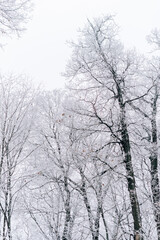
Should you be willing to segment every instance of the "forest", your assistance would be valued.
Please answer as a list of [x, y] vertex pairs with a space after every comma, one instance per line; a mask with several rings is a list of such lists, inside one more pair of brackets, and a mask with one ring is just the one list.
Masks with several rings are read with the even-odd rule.
[[[119, 28], [112, 15], [107, 16], [88, 20], [80, 32], [76, 42], [71, 42], [72, 53], [64, 74], [66, 85], [65, 89], [49, 91], [33, 86], [26, 76], [13, 74], [0, 76], [0, 239], [7, 240], [160, 240], [160, 169], [159, 165], [160, 121], [160, 58], [159, 54], [160, 46], [160, 34], [159, 30], [153, 30], [147, 38], [149, 44], [154, 48], [148, 57], [139, 54], [134, 50], [125, 49], [119, 37]], [[0, 32], [6, 35], [20, 34], [23, 30], [31, 4], [29, 0], [9, 1], [0, 1]]]

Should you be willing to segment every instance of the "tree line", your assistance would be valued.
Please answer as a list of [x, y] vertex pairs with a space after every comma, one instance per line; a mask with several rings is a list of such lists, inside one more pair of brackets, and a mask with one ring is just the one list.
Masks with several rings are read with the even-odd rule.
[[[81, 31], [77, 42], [71, 43], [72, 55], [67, 65], [65, 75], [67, 84], [67, 88], [63, 90], [46, 91], [42, 89], [35, 89], [29, 81], [22, 76], [0, 76], [0, 83], [0, 179], [0, 238], [4, 240], [18, 239], [75, 240], [142, 240], [155, 239], [160, 240], [160, 200], [159, 177], [159, 119], [160, 59], [158, 54], [160, 43], [160, 35], [157, 30], [153, 31], [148, 38], [149, 42], [153, 44], [156, 49], [156, 53], [149, 57], [141, 56], [133, 50], [125, 49], [119, 39], [117, 26], [112, 16], [108, 16], [102, 18], [89, 20]], [[2, 1], [2, 11], [9, 14], [2, 16], [1, 26], [5, 34], [22, 31], [21, 25], [25, 17], [24, 13], [30, 1]], [[14, 3], [19, 4], [16, 9]], [[8, 11], [13, 7], [13, 11]]]

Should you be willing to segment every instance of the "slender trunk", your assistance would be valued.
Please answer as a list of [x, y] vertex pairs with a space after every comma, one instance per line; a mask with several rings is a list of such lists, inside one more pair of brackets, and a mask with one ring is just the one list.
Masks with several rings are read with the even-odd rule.
[[122, 149], [124, 156], [124, 160], [127, 176], [127, 180], [128, 188], [130, 199], [132, 212], [134, 227], [134, 231], [133, 236], [134, 234], [134, 240], [138, 239], [141, 240], [143, 239], [142, 232], [142, 222], [141, 217], [140, 210], [137, 193], [136, 188], [135, 177], [132, 162], [131, 149], [128, 131], [126, 121], [126, 119], [125, 104], [123, 103], [122, 90], [120, 86], [120, 83], [117, 83], [117, 87], [118, 99], [121, 115], [120, 117], [121, 129], [121, 141]]
[[[2, 139], [1, 152], [0, 168], [0, 186], [2, 189], [2, 172], [4, 160], [5, 152], [5, 138], [3, 137]], [[3, 219], [2, 215], [3, 217], [3, 213], [1, 208], [0, 210], [0, 217], [1, 215], [0, 222], [0, 231], [2, 235], [3, 233], [3, 239], [5, 239], [5, 215], [4, 217], [4, 221], [1, 219]], [[0, 201], [1, 203], [2, 195], [1, 197], [2, 193], [1, 191], [0, 194]], [[1, 205], [2, 207], [2, 202]], [[4, 129], [2, 130], [4, 131]], [[4, 134], [4, 132], [2, 133]]]
[[96, 214], [95, 218], [93, 217], [91, 208], [87, 194], [86, 188], [86, 184], [84, 174], [82, 170], [80, 168], [80, 172], [82, 179], [81, 193], [83, 197], [84, 203], [85, 204], [88, 215], [89, 225], [92, 236], [92, 240], [98, 240], [99, 238], [100, 219], [102, 203], [101, 203], [100, 199], [97, 198], [98, 202], [97, 211], [96, 209]]
[[66, 194], [65, 207], [65, 214], [66, 212], [65, 221], [63, 233], [62, 240], [68, 240], [72, 237], [70, 236], [69, 235], [69, 226], [71, 219], [70, 200], [70, 192], [68, 186], [68, 181], [66, 175], [64, 178], [64, 185]]
[[9, 168], [8, 172], [9, 170], [8, 181], [8, 191], [9, 193], [8, 198], [9, 196], [8, 203], [8, 213], [7, 211], [8, 215], [8, 239], [10, 240], [12, 239], [11, 226], [11, 214], [12, 200], [11, 184], [11, 172]]
[[4, 216], [3, 223], [3, 240], [6, 240], [6, 220]]
[[151, 142], [152, 146], [150, 158], [151, 166], [151, 186], [153, 199], [154, 209], [154, 213], [157, 229], [158, 240], [160, 240], [160, 191], [159, 186], [158, 167], [158, 160], [157, 141], [157, 126], [156, 122], [157, 106], [157, 100], [158, 98], [157, 89], [155, 89], [155, 96], [153, 100], [152, 107], [152, 118], [151, 122], [152, 134]]
[[105, 229], [105, 234], [106, 240], [109, 240], [108, 228], [107, 225], [104, 214], [102, 207], [101, 210], [101, 214], [103, 222]]
[[89, 225], [92, 236], [92, 240], [94, 240], [94, 233], [93, 224], [93, 220], [91, 208], [89, 203], [86, 190], [86, 186], [84, 177], [82, 172], [80, 170], [82, 179], [82, 185], [81, 190], [85, 206], [86, 206], [86, 208], [88, 215]]
[[100, 222], [101, 208], [101, 203], [98, 203], [97, 211], [94, 227], [94, 232], [95, 230], [94, 236], [94, 240], [98, 240], [99, 238], [99, 234]]
[[6, 188], [5, 191], [5, 203], [3, 215], [3, 240], [6, 240], [7, 238], [7, 230], [8, 224], [7, 221], [8, 223], [7, 215], [7, 211], [8, 197], [8, 192]]

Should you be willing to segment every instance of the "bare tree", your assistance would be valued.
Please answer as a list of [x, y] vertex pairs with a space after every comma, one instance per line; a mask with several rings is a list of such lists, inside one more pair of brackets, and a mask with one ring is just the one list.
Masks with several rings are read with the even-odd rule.
[[[26, 196], [29, 192], [32, 197], [28, 203], [26, 200], [26, 208], [41, 235], [46, 239], [69, 240], [73, 239], [73, 229], [78, 206], [79, 204], [77, 194], [73, 188], [72, 188], [68, 179], [73, 174], [72, 169], [72, 156], [70, 150], [69, 129], [63, 124], [63, 120], [65, 117], [65, 113], [63, 112], [61, 103], [63, 98], [63, 93], [59, 93], [57, 90], [51, 93], [44, 93], [40, 96], [38, 101], [39, 107], [39, 120], [37, 126], [37, 144], [39, 145], [38, 158], [38, 162], [32, 163], [32, 167], [36, 163], [36, 172], [34, 175], [35, 179], [31, 183], [26, 186]], [[37, 208], [36, 202], [39, 201], [39, 205]]]
[[26, 145], [30, 136], [31, 128], [33, 124], [31, 111], [33, 102], [33, 95], [29, 86], [25, 85], [21, 77], [17, 78], [12, 76], [8, 78], [1, 77], [0, 82], [0, 90], [1, 96], [0, 111], [1, 115], [0, 128], [0, 149], [1, 153], [0, 164], [0, 217], [0, 233], [3, 239], [4, 240], [13, 238], [11, 233], [12, 227], [12, 215], [18, 193], [22, 186], [20, 177], [21, 167], [19, 166], [23, 166], [24, 160], [29, 156], [29, 152]]
[[144, 121], [142, 124], [143, 131], [142, 136], [142, 141], [143, 139], [145, 145], [146, 153], [149, 152], [150, 167], [149, 169], [151, 180], [151, 186], [153, 207], [154, 215], [156, 224], [158, 239], [160, 239], [160, 210], [159, 206], [160, 200], [160, 195], [159, 176], [158, 172], [159, 172], [158, 168], [159, 170], [158, 158], [159, 160], [158, 147], [159, 147], [158, 140], [159, 130], [158, 132], [157, 122], [159, 107], [159, 92], [160, 88], [159, 83], [159, 72], [160, 70], [159, 59], [156, 57], [152, 58], [148, 65], [148, 68], [146, 72], [146, 80], [151, 87], [151, 88], [148, 95], [143, 99], [144, 103], [140, 106], [135, 108], [134, 104], [132, 105], [143, 117]]
[[[133, 219], [133, 233], [134, 239], [143, 239], [142, 222], [142, 217], [140, 211], [140, 206], [137, 194], [135, 175], [133, 166], [134, 160], [132, 154], [131, 138], [130, 129], [130, 125], [133, 120], [131, 111], [130, 104], [147, 95], [149, 90], [145, 91], [142, 87], [138, 88], [138, 82], [137, 82], [139, 70], [139, 64], [137, 59], [132, 52], [125, 52], [117, 37], [116, 27], [113, 19], [109, 16], [100, 20], [95, 20], [92, 24], [89, 20], [87, 25], [82, 32], [82, 36], [78, 43], [73, 44], [74, 51], [73, 52], [72, 58], [68, 66], [67, 76], [71, 77], [73, 83], [68, 87], [78, 95], [77, 100], [77, 106], [72, 110], [80, 116], [85, 116], [89, 119], [85, 121], [83, 129], [88, 133], [87, 129], [95, 131], [96, 126], [106, 131], [110, 137], [110, 141], [117, 145], [123, 156], [123, 161], [126, 173], [126, 178], [131, 206], [131, 210]], [[108, 141], [104, 142], [104, 147], [108, 142]], [[78, 101], [79, 101], [83, 104], [79, 105]]]

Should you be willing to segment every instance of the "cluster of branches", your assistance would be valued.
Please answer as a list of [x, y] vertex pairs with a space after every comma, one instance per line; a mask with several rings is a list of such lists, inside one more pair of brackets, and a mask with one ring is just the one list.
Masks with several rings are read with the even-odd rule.
[[31, 0], [1, 0], [0, 3], [0, 33], [3, 35], [10, 35], [14, 33], [15, 35], [15, 33], [19, 35], [25, 28], [24, 24], [29, 18], [29, 13], [31, 9]]

